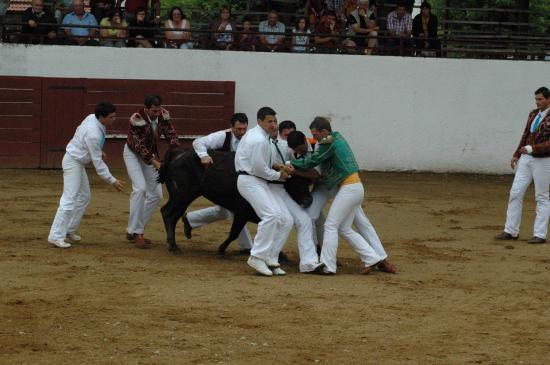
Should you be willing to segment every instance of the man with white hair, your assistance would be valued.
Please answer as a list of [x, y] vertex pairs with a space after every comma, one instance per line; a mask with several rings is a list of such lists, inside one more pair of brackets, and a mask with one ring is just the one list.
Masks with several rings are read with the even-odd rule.
[[[98, 31], [98, 23], [93, 14], [85, 11], [85, 6], [83, 0], [74, 0], [73, 5], [74, 11], [64, 16], [62, 24], [65, 25], [69, 25], [72, 27], [63, 27], [68, 44], [81, 45], [97, 46], [100, 44], [96, 39]], [[78, 25], [86, 26], [86, 28], [79, 28]]]
[[346, 22], [348, 29], [348, 35], [352, 37], [347, 39], [344, 43], [345, 46], [352, 48], [358, 47], [360, 52], [369, 55], [377, 45], [378, 27], [374, 19], [374, 15], [369, 8], [369, 0], [359, 0], [357, 4], [357, 8], [350, 13]]

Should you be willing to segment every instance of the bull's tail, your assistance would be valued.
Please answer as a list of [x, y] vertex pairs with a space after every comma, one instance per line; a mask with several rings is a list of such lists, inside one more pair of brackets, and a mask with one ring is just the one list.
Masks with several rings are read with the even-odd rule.
[[158, 175], [157, 182], [163, 185], [166, 181], [168, 173], [168, 167], [172, 159], [173, 155], [173, 150], [169, 148], [165, 154], [165, 155], [160, 168], [158, 171]]

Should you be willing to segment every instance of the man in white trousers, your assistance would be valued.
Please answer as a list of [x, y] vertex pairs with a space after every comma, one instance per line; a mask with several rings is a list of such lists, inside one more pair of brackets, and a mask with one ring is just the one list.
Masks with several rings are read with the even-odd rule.
[[511, 161], [511, 167], [516, 170], [512, 186], [510, 192], [505, 226], [503, 232], [494, 237], [498, 240], [516, 240], [519, 235], [524, 194], [532, 181], [534, 181], [536, 205], [536, 216], [533, 229], [533, 236], [527, 243], [534, 244], [541, 244], [546, 242], [547, 232], [550, 214], [549, 186], [550, 182], [550, 116], [548, 112], [550, 108], [550, 90], [544, 86], [535, 91], [535, 97], [536, 109], [530, 112], [522, 137]]
[[364, 195], [364, 190], [358, 173], [359, 169], [351, 148], [341, 134], [332, 130], [330, 123], [326, 118], [316, 117], [310, 125], [310, 129], [313, 136], [319, 143], [317, 150], [311, 155], [301, 159], [295, 159], [290, 162], [297, 169], [308, 169], [320, 165], [322, 166], [322, 181], [329, 191], [335, 187], [336, 193], [324, 225], [324, 234], [320, 260], [325, 266], [323, 270], [324, 274], [335, 274], [337, 269], [337, 260], [338, 234], [340, 233], [358, 255], [365, 265], [362, 274], [369, 274], [383, 260], [364, 239], [361, 235], [351, 228], [357, 210], [361, 205]]
[[64, 186], [59, 206], [48, 237], [48, 243], [60, 248], [71, 248], [71, 243], [64, 242], [67, 237], [74, 242], [78, 242], [82, 239], [77, 233], [78, 227], [90, 200], [90, 190], [89, 183], [85, 168], [86, 164], [92, 162], [98, 175], [117, 190], [121, 192], [125, 183], [113, 177], [103, 159], [104, 155], [102, 150], [104, 146], [106, 128], [112, 125], [116, 118], [116, 109], [114, 105], [105, 101], [96, 105], [94, 114], [88, 115], [76, 130], [75, 134], [68, 144], [62, 162]]
[[[311, 273], [322, 269], [323, 265], [319, 261], [319, 259], [313, 239], [313, 222], [306, 212], [286, 191], [283, 182], [277, 181], [270, 181], [272, 192], [281, 198], [293, 219], [294, 224], [297, 232], [298, 248], [300, 260], [299, 267], [300, 272], [305, 273]], [[282, 170], [289, 161], [293, 159], [292, 151], [288, 147], [286, 137], [297, 128], [293, 122], [288, 120], [279, 124], [279, 133], [272, 138], [272, 158], [274, 169], [278, 170]]]
[[238, 175], [237, 184], [238, 191], [251, 205], [260, 219], [249, 259], [247, 263], [259, 273], [266, 276], [283, 275], [286, 273], [279, 267], [278, 256], [292, 228], [293, 220], [281, 198], [273, 192], [267, 181], [285, 181], [289, 176], [287, 170], [275, 171], [272, 167], [272, 154], [270, 136], [277, 132], [277, 122], [275, 110], [268, 107], [263, 107], [258, 110], [257, 117], [257, 126], [247, 132], [241, 141], [235, 157], [235, 167]]
[[144, 101], [144, 107], [130, 117], [129, 124], [127, 142], [124, 147], [123, 156], [127, 171], [132, 183], [132, 192], [130, 198], [130, 207], [126, 238], [134, 243], [137, 248], [147, 248], [146, 243], [151, 243], [144, 238], [144, 230], [162, 199], [162, 186], [157, 182], [158, 170], [161, 165], [161, 159], [159, 155], [158, 146], [160, 142], [160, 136], [164, 135], [171, 148], [179, 146], [178, 136], [170, 120], [170, 113], [162, 107], [161, 97], [157, 95], [146, 95]]
[[[377, 267], [380, 271], [388, 273], [396, 273], [396, 267], [388, 260], [388, 256], [374, 227], [366, 215], [361, 205], [357, 210], [353, 223], [358, 232], [382, 259]], [[313, 200], [311, 206], [306, 208], [306, 212], [312, 220], [314, 225], [313, 238], [315, 245], [320, 247], [323, 239], [325, 218], [322, 211], [328, 200], [336, 194], [335, 188], [329, 191], [322, 183], [317, 183], [312, 193]], [[288, 145], [290, 149], [294, 151], [296, 158], [302, 158], [312, 153], [315, 146], [310, 143], [302, 132], [297, 131], [288, 135]], [[317, 172], [321, 173], [320, 168]]]
[[[234, 113], [231, 119], [231, 129], [215, 132], [203, 137], [198, 138], [193, 141], [193, 147], [202, 164], [206, 168], [214, 162], [208, 154], [208, 150], [224, 151], [229, 152], [236, 152], [238, 148], [240, 140], [246, 133], [248, 126], [248, 119], [245, 113]], [[187, 238], [191, 238], [192, 234], [192, 229], [224, 219], [232, 219], [232, 213], [226, 209], [220, 206], [214, 206], [190, 212], [183, 217], [184, 227], [184, 231]], [[237, 241], [242, 253], [249, 253], [252, 246], [252, 239], [248, 230], [245, 226], [238, 236]]]

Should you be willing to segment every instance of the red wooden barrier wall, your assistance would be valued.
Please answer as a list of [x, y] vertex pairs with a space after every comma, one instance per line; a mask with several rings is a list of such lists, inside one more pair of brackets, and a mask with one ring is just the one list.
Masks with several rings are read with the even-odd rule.
[[195, 136], [202, 135], [228, 127], [230, 118], [234, 111], [235, 82], [135, 80], [89, 79], [37, 78], [0, 76], [0, 167], [33, 167], [56, 168], [60, 166], [65, 147], [77, 127], [86, 115], [93, 112], [94, 106], [100, 101], [109, 101], [117, 105], [117, 120], [114, 126], [110, 129], [105, 149], [109, 157], [109, 166], [116, 167], [123, 167], [122, 150], [124, 144], [129, 116], [143, 106], [144, 94], [159, 94], [163, 99], [163, 106], [170, 111], [174, 125], [184, 145], [188, 145]]

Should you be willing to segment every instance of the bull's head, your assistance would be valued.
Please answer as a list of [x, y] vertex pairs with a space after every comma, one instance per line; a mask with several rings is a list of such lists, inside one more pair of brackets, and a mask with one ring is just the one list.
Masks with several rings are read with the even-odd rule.
[[312, 204], [313, 198], [310, 190], [310, 186], [311, 182], [310, 179], [295, 175], [294, 175], [285, 182], [285, 188], [287, 192], [297, 204], [304, 208], [308, 208]]

